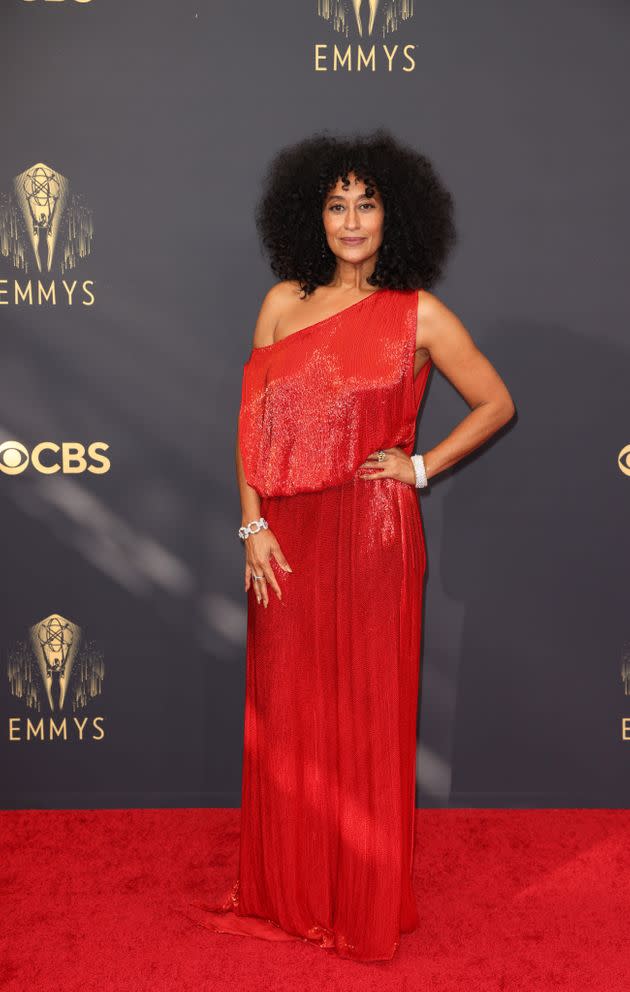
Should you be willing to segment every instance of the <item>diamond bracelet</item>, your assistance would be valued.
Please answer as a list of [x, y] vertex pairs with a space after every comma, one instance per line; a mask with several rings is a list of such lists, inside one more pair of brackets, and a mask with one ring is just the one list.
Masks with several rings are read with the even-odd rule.
[[421, 454], [415, 454], [411, 456], [414, 467], [416, 479], [415, 486], [417, 488], [422, 488], [427, 487], [428, 482], [423, 458]]
[[260, 530], [268, 528], [268, 523], [264, 517], [261, 517], [257, 520], [250, 521], [248, 525], [240, 526], [238, 533], [240, 539], [244, 541], [251, 534], [258, 533]]

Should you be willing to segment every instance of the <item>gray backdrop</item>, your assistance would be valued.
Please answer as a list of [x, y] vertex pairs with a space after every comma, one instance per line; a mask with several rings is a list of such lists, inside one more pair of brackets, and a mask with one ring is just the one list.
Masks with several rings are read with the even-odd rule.
[[[333, 45], [355, 54], [359, 38], [350, 18], [347, 38], [317, 12], [317, 0], [238, 4], [224, 0], [2, 1], [0, 45], [3, 101], [1, 182], [4, 235], [0, 243], [0, 442], [107, 444], [108, 472], [70, 471], [53, 452], [41, 461], [63, 469], [50, 475], [33, 463], [17, 474], [0, 471], [2, 523], [2, 805], [9, 808], [240, 805], [246, 620], [234, 447], [242, 370], [262, 296], [275, 280], [258, 246], [252, 217], [263, 173], [277, 149], [323, 127], [340, 134], [383, 126], [430, 156], [455, 197], [459, 244], [437, 294], [457, 313], [505, 380], [516, 402], [518, 417], [489, 443], [435, 479], [420, 499], [428, 551], [418, 741], [418, 806], [626, 806], [629, 745], [621, 731], [630, 708], [620, 673], [630, 645], [628, 510], [630, 475], [622, 453], [630, 442], [627, 316], [628, 136], [626, 121], [628, 7], [620, 1], [503, 3], [498, 0], [417, 2], [412, 16], [384, 38], [375, 32], [376, 65], [366, 72], [333, 67]], [[63, 708], [68, 739], [49, 739], [51, 714], [28, 631], [56, 612], [80, 629], [85, 700], [74, 712], [70, 690]], [[56, 172], [66, 178], [66, 206], [50, 271], [39, 273], [14, 180], [26, 172], [34, 202]], [[419, 420], [417, 451], [436, 445], [469, 410], [459, 394], [434, 369]], [[15, 285], [39, 280], [60, 290], [56, 302], [14, 302]], [[40, 711], [31, 709], [14, 673], [27, 665]], [[63, 241], [85, 247], [91, 251], [63, 272]], [[18, 268], [12, 220], [16, 210], [29, 271]], [[47, 739], [29, 738], [27, 720], [41, 723]], [[398, 48], [389, 73], [381, 45]], [[79, 283], [70, 305], [61, 280]], [[411, 44], [415, 68], [400, 55]], [[75, 721], [88, 720], [82, 740]]]

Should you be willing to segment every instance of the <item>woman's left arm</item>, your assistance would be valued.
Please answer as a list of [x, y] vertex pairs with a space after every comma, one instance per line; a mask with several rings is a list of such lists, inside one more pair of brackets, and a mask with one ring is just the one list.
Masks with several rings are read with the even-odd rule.
[[515, 405], [505, 384], [491, 363], [475, 344], [470, 334], [458, 317], [432, 293], [423, 290], [418, 293], [418, 318], [416, 348], [428, 351], [434, 364], [461, 394], [471, 408], [471, 412], [438, 444], [422, 454], [428, 479], [448, 468], [481, 445], [515, 415]]
[[[439, 369], [462, 395], [472, 410], [437, 446], [422, 453], [427, 480], [456, 463], [466, 455], [481, 445], [515, 415], [515, 406], [504, 382], [490, 362], [477, 347], [468, 331], [456, 315], [432, 293], [422, 289], [418, 294], [418, 320], [416, 336], [416, 349], [428, 354]], [[380, 462], [378, 452], [371, 453], [357, 470], [358, 477], [368, 480], [390, 477], [414, 486], [416, 482], [415, 470], [411, 457], [400, 447], [384, 449], [390, 457]]]

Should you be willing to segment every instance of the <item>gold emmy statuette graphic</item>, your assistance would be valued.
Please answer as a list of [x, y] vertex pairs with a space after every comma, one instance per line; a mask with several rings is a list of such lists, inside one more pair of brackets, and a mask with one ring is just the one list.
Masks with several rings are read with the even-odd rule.
[[380, 21], [380, 29], [383, 36], [398, 29], [401, 21], [409, 20], [413, 15], [413, 0], [318, 0], [317, 13], [324, 19], [328, 21], [336, 31], [348, 36], [351, 23], [355, 28], [360, 38], [372, 36], [375, 32], [377, 17]]
[[[368, 33], [371, 36], [379, 0], [369, 0], [369, 10]], [[353, 6], [357, 23], [358, 30], [360, 35], [363, 36], [362, 26], [360, 16], [360, 11], [364, 0], [353, 0]]]
[[75, 268], [80, 260], [90, 254], [93, 229], [91, 212], [83, 203], [80, 195], [72, 193], [68, 178], [40, 161], [14, 178], [12, 192], [0, 194], [0, 255], [10, 259], [15, 268], [28, 272], [31, 258], [40, 274], [52, 271], [54, 255], [59, 256], [59, 266], [62, 272]]
[[81, 627], [59, 614], [52, 614], [32, 625], [28, 633], [28, 641], [21, 642], [10, 652], [7, 669], [11, 694], [22, 700], [29, 709], [41, 712], [47, 700], [49, 710], [54, 714], [61, 712], [70, 697], [73, 711], [84, 708], [91, 698], [101, 694], [104, 675], [104, 663], [102, 653], [92, 642], [84, 644]]
[[74, 624], [58, 615], [52, 615], [30, 628], [31, 643], [37, 659], [51, 711], [56, 712], [63, 708], [72, 669], [80, 640], [80, 629]]

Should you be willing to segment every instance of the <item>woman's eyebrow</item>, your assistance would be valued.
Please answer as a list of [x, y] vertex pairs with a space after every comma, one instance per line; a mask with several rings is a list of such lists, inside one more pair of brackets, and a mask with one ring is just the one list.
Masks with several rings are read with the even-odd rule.
[[[344, 201], [347, 198], [338, 194], [328, 195], [327, 200], [333, 200], [335, 199]], [[369, 196], [365, 193], [357, 195], [356, 199], [359, 200], [363, 198], [373, 199], [373, 196]]]

